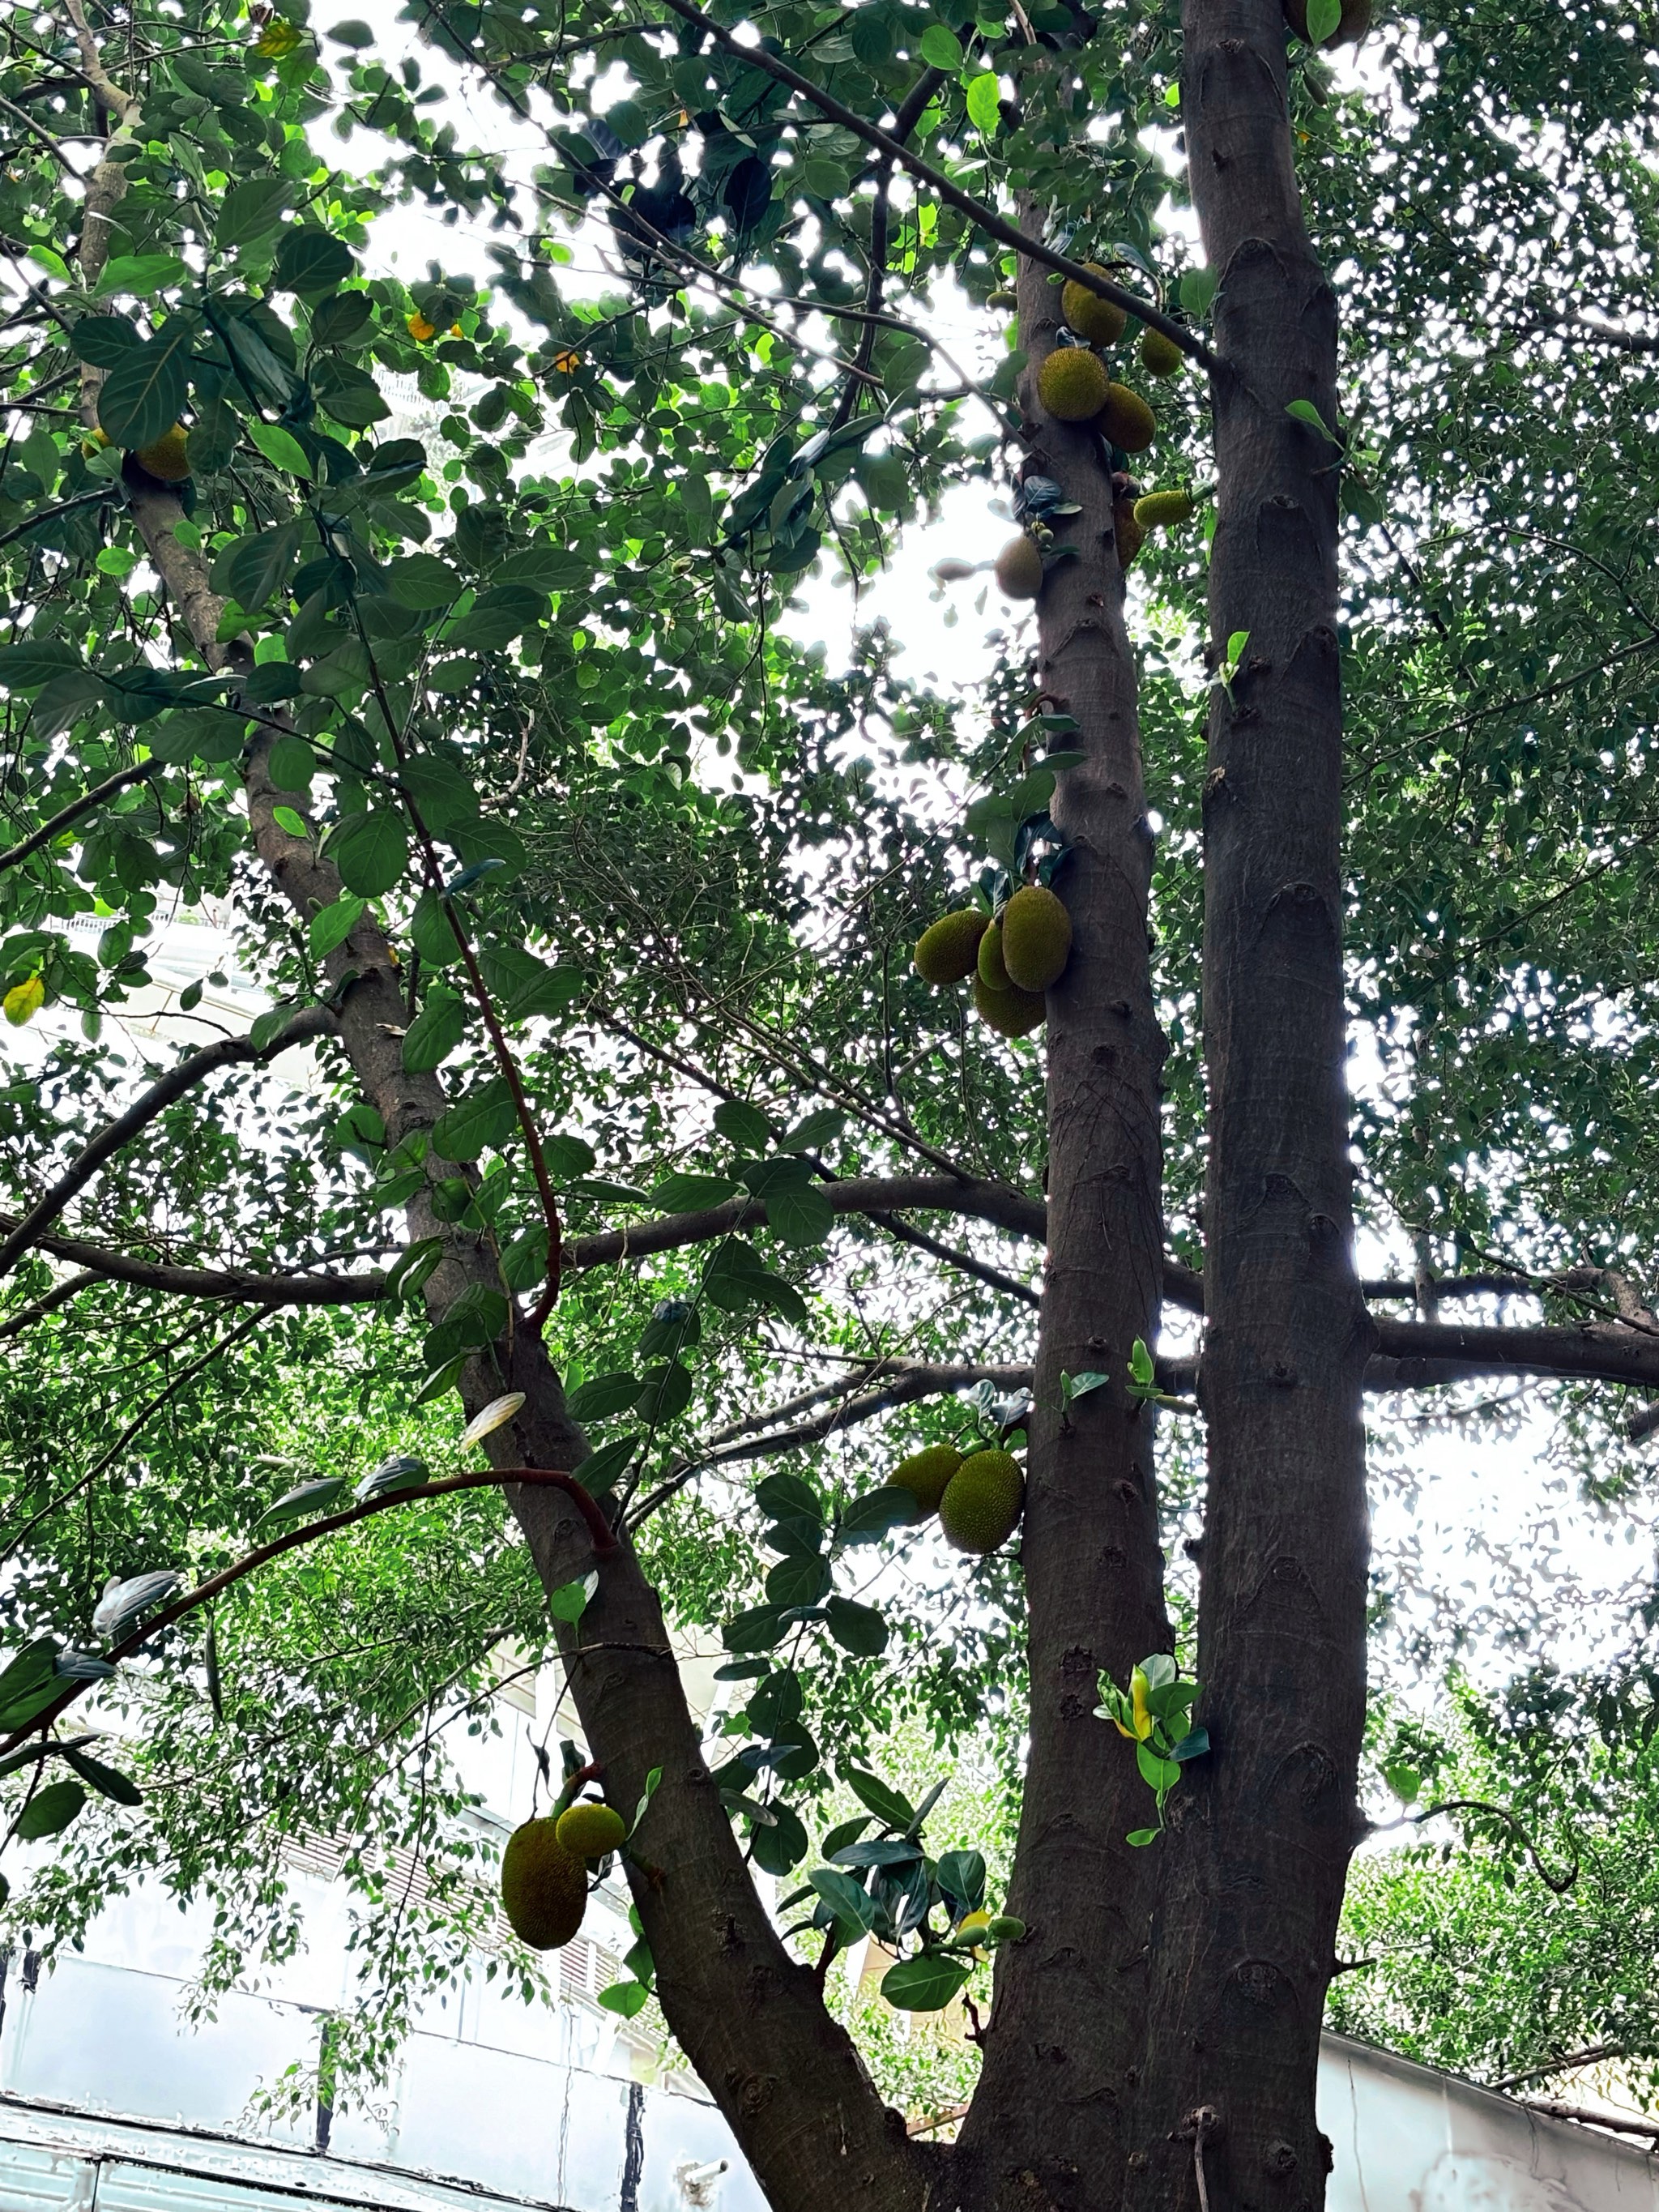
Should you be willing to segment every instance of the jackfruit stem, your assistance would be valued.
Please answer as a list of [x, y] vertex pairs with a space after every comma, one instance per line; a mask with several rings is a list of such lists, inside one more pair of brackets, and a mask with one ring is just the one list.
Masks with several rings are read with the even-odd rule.
[[556, 1819], [569, 1808], [582, 1787], [589, 1781], [602, 1780], [602, 1770], [599, 1763], [590, 1761], [576, 1769], [567, 1777], [564, 1785], [554, 1804], [550, 1817]]

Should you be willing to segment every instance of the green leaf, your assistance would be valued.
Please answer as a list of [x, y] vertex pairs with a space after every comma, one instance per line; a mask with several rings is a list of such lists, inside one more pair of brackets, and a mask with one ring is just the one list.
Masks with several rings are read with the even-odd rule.
[[70, 348], [79, 360], [96, 367], [112, 370], [124, 364], [131, 353], [143, 347], [145, 341], [133, 321], [125, 315], [112, 314], [86, 314], [76, 323], [70, 335]]
[[149, 447], [177, 422], [188, 398], [188, 361], [194, 332], [184, 319], [174, 319], [155, 337], [129, 352], [106, 376], [98, 395], [98, 423], [112, 444], [129, 449]]
[[[400, 881], [408, 864], [408, 836], [402, 814], [384, 806], [350, 818], [330, 842], [329, 853], [348, 890], [365, 898], [384, 895]], [[410, 1035], [422, 1018], [417, 1016]], [[416, 1072], [406, 1057], [404, 1065]]]
[[[1331, 444], [1340, 445], [1341, 441], [1326, 423], [1315, 404], [1306, 399], [1297, 399], [1287, 404], [1285, 410], [1287, 415], [1316, 430]], [[1313, 6], [1319, 4], [1319, 0], [1310, 0], [1310, 13]], [[1340, 14], [1340, 0], [1331, 0], [1331, 3], [1338, 6]]]
[[954, 33], [941, 23], [931, 23], [921, 35], [918, 50], [921, 58], [931, 68], [953, 73], [960, 70], [963, 59], [962, 45]]
[[[1218, 279], [1216, 272], [1207, 267], [1186, 270], [1180, 280], [1179, 295], [1182, 306], [1195, 320], [1201, 321], [1207, 316], [1217, 289]], [[1340, 9], [1340, 0], [1336, 0]]]
[[143, 1802], [143, 1792], [126, 1776], [81, 1750], [69, 1749], [64, 1753], [67, 1762], [82, 1781], [102, 1796], [114, 1802], [127, 1807], [136, 1807]]
[[585, 1488], [596, 1498], [607, 1494], [629, 1465], [641, 1441], [638, 1431], [605, 1443], [582, 1462], [576, 1472]]
[[567, 1407], [573, 1419], [580, 1423], [605, 1419], [631, 1408], [639, 1401], [644, 1387], [641, 1378], [630, 1373], [614, 1371], [594, 1377], [569, 1393]]
[[307, 928], [308, 949], [313, 960], [320, 961], [342, 944], [366, 909], [366, 900], [347, 892], [341, 899], [313, 916]]
[[880, 1612], [866, 1605], [832, 1595], [825, 1604], [826, 1625], [832, 1638], [846, 1650], [858, 1656], [878, 1657], [884, 1650], [890, 1633], [888, 1625]]
[[1158, 1828], [1141, 1828], [1128, 1832], [1125, 1838], [1126, 1843], [1133, 1847], [1145, 1847], [1156, 1842], [1162, 1831]]
[[466, 1021], [466, 1006], [460, 995], [439, 982], [431, 986], [423, 1006], [410, 1027], [402, 1042], [402, 1065], [411, 1074], [435, 1070], [463, 1039]]
[[750, 1840], [751, 1856], [762, 1871], [780, 1879], [787, 1875], [809, 1853], [810, 1840], [803, 1823], [791, 1808], [774, 1800], [769, 1808], [773, 1817], [769, 1825], [757, 1824]]
[[313, 473], [313, 463], [295, 438], [278, 425], [252, 421], [246, 425], [247, 435], [267, 460], [280, 470], [302, 478], [310, 478]]
[[87, 1793], [78, 1782], [64, 1779], [40, 1789], [17, 1820], [15, 1833], [20, 1841], [37, 1841], [60, 1832], [74, 1820], [87, 1803]]
[[628, 1835], [629, 1841], [637, 1832], [662, 1778], [663, 1770], [659, 1765], [649, 1770]]
[[392, 596], [402, 605], [416, 611], [428, 611], [451, 605], [465, 587], [459, 573], [434, 554], [415, 553], [391, 562], [386, 568], [386, 582]]
[[1417, 1768], [1403, 1764], [1390, 1764], [1382, 1768], [1383, 1779], [1389, 1789], [1404, 1804], [1411, 1805], [1418, 1800], [1421, 1791], [1422, 1778]]
[[885, 1486], [852, 1502], [840, 1518], [836, 1533], [839, 1544], [847, 1545], [878, 1540], [896, 1528], [908, 1524], [915, 1519], [917, 1508], [915, 1494], [900, 1487]]
[[637, 1401], [639, 1416], [648, 1426], [654, 1427], [676, 1418], [690, 1403], [693, 1392], [693, 1379], [689, 1369], [676, 1360], [649, 1368]]
[[733, 1652], [750, 1652], [772, 1649], [782, 1639], [786, 1628], [781, 1607], [769, 1604], [742, 1612], [723, 1625], [721, 1632], [724, 1648]]
[[941, 1855], [937, 1863], [936, 1876], [940, 1887], [955, 1905], [961, 1907], [952, 1917], [960, 1919], [963, 1911], [979, 1911], [984, 1904], [988, 1869], [982, 1855], [975, 1849], [952, 1850]]
[[649, 1194], [653, 1209], [664, 1213], [691, 1212], [717, 1206], [738, 1194], [738, 1184], [726, 1177], [690, 1173], [675, 1173], [662, 1179]]
[[580, 1620], [597, 1587], [597, 1573], [591, 1573], [559, 1587], [546, 1599], [547, 1608], [555, 1619], [569, 1625]]
[[1309, 43], [1316, 48], [1323, 45], [1340, 27], [1342, 15], [1341, 0], [1307, 0], [1306, 14]]
[[121, 294], [148, 300], [184, 282], [190, 274], [184, 262], [175, 255], [166, 253], [112, 256], [106, 263], [96, 287], [94, 296], [105, 297]]
[[295, 224], [284, 231], [273, 264], [270, 281], [273, 289], [303, 295], [324, 292], [349, 278], [356, 266], [350, 250], [339, 240], [315, 227]]
[[805, 1249], [823, 1243], [834, 1225], [835, 1216], [827, 1196], [815, 1187], [781, 1189], [768, 1196], [765, 1201], [768, 1224], [787, 1245]]
[[518, 1127], [515, 1103], [504, 1077], [490, 1078], [445, 1113], [432, 1129], [431, 1149], [443, 1159], [459, 1164], [477, 1159], [484, 1151], [499, 1147]]
[[925, 1953], [917, 1957], [900, 1961], [889, 1970], [881, 1982], [881, 1994], [895, 2008], [920, 2012], [940, 2011], [952, 2001], [969, 1978], [971, 1966], [960, 1959]]
[[845, 1126], [846, 1116], [839, 1109], [827, 1108], [811, 1112], [787, 1131], [780, 1144], [780, 1151], [790, 1153], [816, 1152], [834, 1143]]
[[650, 1990], [645, 1984], [636, 1979], [626, 1979], [613, 1983], [598, 1993], [596, 2002], [602, 2007], [625, 2020], [631, 2020], [642, 2009], [649, 1999]]
[[805, 1696], [799, 1676], [793, 1668], [783, 1668], [772, 1672], [759, 1685], [745, 1708], [750, 1725], [757, 1736], [768, 1739], [787, 1729], [799, 1718]]
[[724, 1101], [714, 1109], [714, 1124], [716, 1129], [742, 1151], [758, 1153], [765, 1150], [770, 1144], [770, 1125], [767, 1116], [756, 1107], [740, 1101]]
[[1159, 1756], [1147, 1742], [1142, 1741], [1136, 1746], [1137, 1764], [1142, 1778], [1150, 1788], [1161, 1795], [1174, 1787], [1180, 1778], [1180, 1765]]
[[769, 1571], [765, 1583], [769, 1603], [784, 1608], [814, 1607], [820, 1602], [830, 1586], [830, 1571], [828, 1560], [820, 1555], [793, 1554], [782, 1559]]
[[858, 1768], [842, 1767], [840, 1778], [854, 1793], [885, 1826], [903, 1830], [915, 1821], [916, 1810], [902, 1794], [871, 1773]]
[[308, 826], [303, 818], [294, 808], [283, 805], [273, 806], [272, 817], [276, 825], [290, 836], [308, 837], [310, 834]]
[[215, 231], [215, 244], [223, 252], [248, 244], [275, 228], [295, 188], [288, 178], [277, 174], [252, 177], [231, 185], [223, 197]]
[[827, 1867], [812, 1869], [806, 1879], [834, 1916], [834, 1924], [844, 1948], [850, 1948], [874, 1928], [879, 1913], [875, 1901], [863, 1884], [839, 1869]]
[[348, 1486], [344, 1477], [313, 1480], [282, 1495], [255, 1523], [255, 1528], [306, 1519], [327, 1512], [343, 1499]]
[[304, 738], [290, 732], [277, 738], [267, 758], [271, 781], [277, 789], [302, 795], [307, 793], [316, 770], [316, 756]]
[[37, 641], [28, 640], [0, 648], [0, 686], [15, 691], [37, 689], [64, 672], [82, 669], [82, 656], [65, 642], [48, 637]]
[[1207, 1729], [1200, 1728], [1192, 1730], [1174, 1744], [1170, 1756], [1175, 1764], [1181, 1765], [1207, 1753], [1212, 1747]]
[[965, 104], [969, 120], [987, 137], [995, 135], [1000, 127], [1001, 119], [1000, 109], [1000, 88], [999, 78], [994, 71], [987, 71], [970, 79], [966, 89]]

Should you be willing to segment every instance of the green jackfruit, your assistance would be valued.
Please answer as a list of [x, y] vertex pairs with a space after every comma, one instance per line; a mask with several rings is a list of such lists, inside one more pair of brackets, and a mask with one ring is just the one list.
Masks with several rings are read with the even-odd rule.
[[1003, 991], [989, 989], [975, 974], [972, 986], [975, 1007], [984, 1023], [1000, 1034], [1012, 1038], [1027, 1035], [1041, 1025], [1046, 1018], [1046, 1000], [1041, 996], [1012, 987]]
[[1139, 360], [1146, 373], [1155, 377], [1166, 378], [1177, 374], [1182, 368], [1185, 357], [1181, 349], [1162, 333], [1149, 327], [1143, 330], [1139, 349]]
[[969, 1456], [946, 1488], [939, 1510], [942, 1529], [953, 1548], [981, 1557], [999, 1549], [1012, 1534], [1020, 1519], [1024, 1500], [1024, 1478], [1018, 1462], [1006, 1451], [988, 1449]]
[[1190, 492], [1184, 489], [1171, 489], [1146, 495], [1134, 503], [1134, 518], [1143, 529], [1174, 526], [1191, 520], [1196, 510], [1196, 504]]
[[1037, 395], [1042, 409], [1057, 421], [1082, 422], [1096, 416], [1107, 404], [1111, 386], [1104, 366], [1094, 354], [1079, 348], [1062, 347], [1048, 355], [1037, 374]]
[[1146, 526], [1137, 519], [1135, 501], [1124, 498], [1115, 501], [1113, 510], [1116, 549], [1121, 568], [1126, 571], [1141, 549], [1146, 534]]
[[917, 1498], [918, 1512], [915, 1517], [919, 1521], [937, 1511], [945, 1488], [963, 1463], [963, 1455], [952, 1445], [937, 1445], [920, 1450], [900, 1462], [889, 1479], [890, 1486], [909, 1491]]
[[[1126, 311], [1073, 280], [1066, 282], [1061, 292], [1061, 311], [1067, 327], [1093, 345], [1103, 347], [1115, 343], [1122, 335], [1127, 323]], [[1092, 274], [1109, 281], [1110, 272], [1101, 264], [1091, 261], [1083, 264]]]
[[993, 921], [981, 937], [977, 949], [976, 972], [979, 980], [989, 991], [1006, 992], [1010, 987], [1011, 980], [1005, 963], [1000, 919]]
[[[1064, 971], [1072, 945], [1072, 924], [1068, 910], [1056, 894], [1044, 885], [1030, 884], [1017, 890], [1003, 911], [1000, 926], [1002, 962], [1011, 985], [1024, 992], [1040, 994], [1048, 990]], [[982, 944], [980, 972], [984, 975]]]
[[1142, 452], [1151, 446], [1156, 434], [1156, 418], [1148, 403], [1131, 388], [1115, 381], [1110, 383], [1095, 417], [1095, 426], [1111, 444], [1129, 454]]
[[[1370, 28], [1372, 18], [1372, 0], [1342, 0], [1340, 21], [1335, 32], [1324, 41], [1322, 51], [1348, 44], [1358, 43]], [[1297, 35], [1305, 40], [1309, 36], [1307, 0], [1283, 0], [1285, 18]]]
[[1042, 553], [1031, 538], [1023, 534], [1006, 542], [995, 562], [995, 581], [1005, 597], [1012, 599], [1033, 599], [1039, 594], [1045, 577]]
[[914, 964], [918, 974], [932, 985], [941, 987], [960, 981], [974, 972], [979, 941], [988, 923], [984, 913], [971, 908], [952, 912], [939, 919], [925, 931], [915, 947]]
[[562, 1947], [574, 1936], [583, 1920], [587, 1896], [587, 1875], [584, 1860], [572, 1855], [558, 1840], [555, 1819], [549, 1817], [532, 1820], [516, 1828], [507, 1843], [501, 1863], [501, 1895], [506, 1916], [515, 1934], [532, 1949], [547, 1950]]
[[608, 1805], [585, 1802], [573, 1804], [557, 1817], [556, 1833], [558, 1844], [574, 1858], [596, 1861], [617, 1850], [626, 1838], [626, 1825], [620, 1814]]

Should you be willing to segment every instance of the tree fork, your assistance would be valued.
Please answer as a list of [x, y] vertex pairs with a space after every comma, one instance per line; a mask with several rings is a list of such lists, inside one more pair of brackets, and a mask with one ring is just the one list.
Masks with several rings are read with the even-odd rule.
[[1125, 2199], [1131, 2207], [1227, 2209], [1321, 2203], [1329, 2154], [1314, 2115], [1318, 2043], [1349, 1855], [1360, 1832], [1354, 1797], [1364, 1710], [1368, 1536], [1360, 1393], [1372, 1334], [1353, 1270], [1345, 1062], [1335, 447], [1286, 410], [1299, 400], [1336, 423], [1336, 302], [1303, 226], [1287, 109], [1285, 27], [1279, 0], [1184, 0], [1182, 105], [1189, 176], [1216, 293], [1217, 345], [1226, 364], [1212, 377], [1219, 495], [1210, 588], [1212, 666], [1231, 660], [1229, 640], [1248, 632], [1237, 676], [1212, 693], [1206, 801], [1204, 1010], [1211, 1119], [1206, 1221], [1206, 1334], [1201, 1389], [1210, 1434], [1197, 1672], [1213, 1748], [1176, 1795], [1155, 1926], [1143, 2111]]
[[[1018, 279], [1025, 416], [1035, 436], [1031, 470], [1054, 477], [1082, 510], [1058, 531], [1079, 556], [1054, 567], [1037, 600], [1038, 686], [1080, 725], [1064, 742], [1086, 757], [1060, 779], [1052, 811], [1072, 850], [1055, 883], [1073, 916], [1073, 947], [1066, 975], [1048, 997], [1048, 1258], [1036, 1359], [1022, 1555], [1027, 1593], [1031, 1739], [1008, 1911], [1028, 1923], [1024, 1941], [1000, 1950], [982, 2075], [958, 2144], [963, 2203], [1013, 2211], [1094, 2212], [1115, 2198], [1139, 2045], [1154, 1859], [1125, 1844], [1145, 1788], [1120, 1736], [1094, 1716], [1101, 1668], [1123, 1680], [1136, 1661], [1170, 1644], [1152, 1461], [1154, 1413], [1130, 1400], [1125, 1385], [1133, 1340], [1155, 1338], [1164, 1285], [1159, 1079], [1166, 1049], [1152, 1008], [1146, 921], [1152, 849], [1142, 780], [1134, 666], [1125, 624], [1109, 456], [1093, 429], [1048, 419], [1036, 399], [1036, 373], [1058, 337], [1060, 293], [1043, 264], [1022, 256]], [[1106, 1371], [1110, 1382], [1062, 1413], [1060, 1370]], [[1042, 211], [1022, 204], [1021, 228], [1040, 233]]]

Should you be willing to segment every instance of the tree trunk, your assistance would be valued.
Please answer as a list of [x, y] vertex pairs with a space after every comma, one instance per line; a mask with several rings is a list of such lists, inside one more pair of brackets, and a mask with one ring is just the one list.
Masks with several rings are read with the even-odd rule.
[[1219, 274], [1215, 333], [1226, 368], [1212, 380], [1219, 497], [1211, 575], [1212, 654], [1221, 667], [1232, 635], [1249, 632], [1238, 675], [1212, 694], [1206, 799], [1204, 1016], [1212, 1120], [1206, 1222], [1206, 1336], [1200, 1377], [1209, 1451], [1198, 1670], [1213, 1749], [1176, 1791], [1156, 1923], [1144, 2095], [1127, 2199], [1134, 2205], [1234, 2207], [1319, 2205], [1328, 2154], [1314, 2118], [1318, 2042], [1348, 1856], [1357, 1835], [1356, 1778], [1364, 1710], [1367, 1544], [1361, 1393], [1370, 1332], [1353, 1271], [1344, 1053], [1336, 446], [1285, 410], [1300, 399], [1336, 425], [1334, 296], [1303, 230], [1287, 113], [1285, 32], [1279, 0], [1184, 0], [1183, 115], [1190, 176], [1209, 264]]
[[[1054, 568], [1038, 600], [1038, 682], [1048, 706], [1074, 716], [1080, 730], [1058, 741], [1087, 757], [1061, 776], [1052, 811], [1073, 850], [1055, 884], [1072, 915], [1074, 944], [1066, 973], [1048, 998], [1048, 1260], [1037, 1355], [1022, 1550], [1029, 1618], [1030, 1747], [1010, 1911], [1028, 1923], [1024, 1939], [1000, 1953], [983, 2073], [958, 2148], [961, 2202], [1014, 2212], [1092, 2212], [1115, 2199], [1126, 2143], [1122, 2122], [1139, 2051], [1153, 1869], [1149, 1853], [1126, 1845], [1144, 1789], [1123, 1739], [1095, 1715], [1101, 1668], [1124, 1682], [1135, 1662], [1170, 1645], [1152, 1462], [1154, 1413], [1130, 1401], [1125, 1385], [1133, 1339], [1154, 1340], [1164, 1284], [1159, 1080], [1165, 1049], [1152, 1003], [1146, 923], [1152, 845], [1142, 783], [1134, 666], [1123, 617], [1123, 580], [1115, 549], [1109, 465], [1093, 429], [1048, 419], [1036, 404], [1036, 374], [1060, 327], [1060, 294], [1041, 265], [1021, 260], [1020, 339], [1030, 358], [1023, 398], [1034, 442], [1027, 472], [1052, 476], [1083, 511], [1055, 526], [1079, 556]], [[1060, 1412], [1060, 1370], [1109, 1376], [1067, 1416]], [[1041, 230], [1042, 211], [1025, 205], [1022, 227]]]

